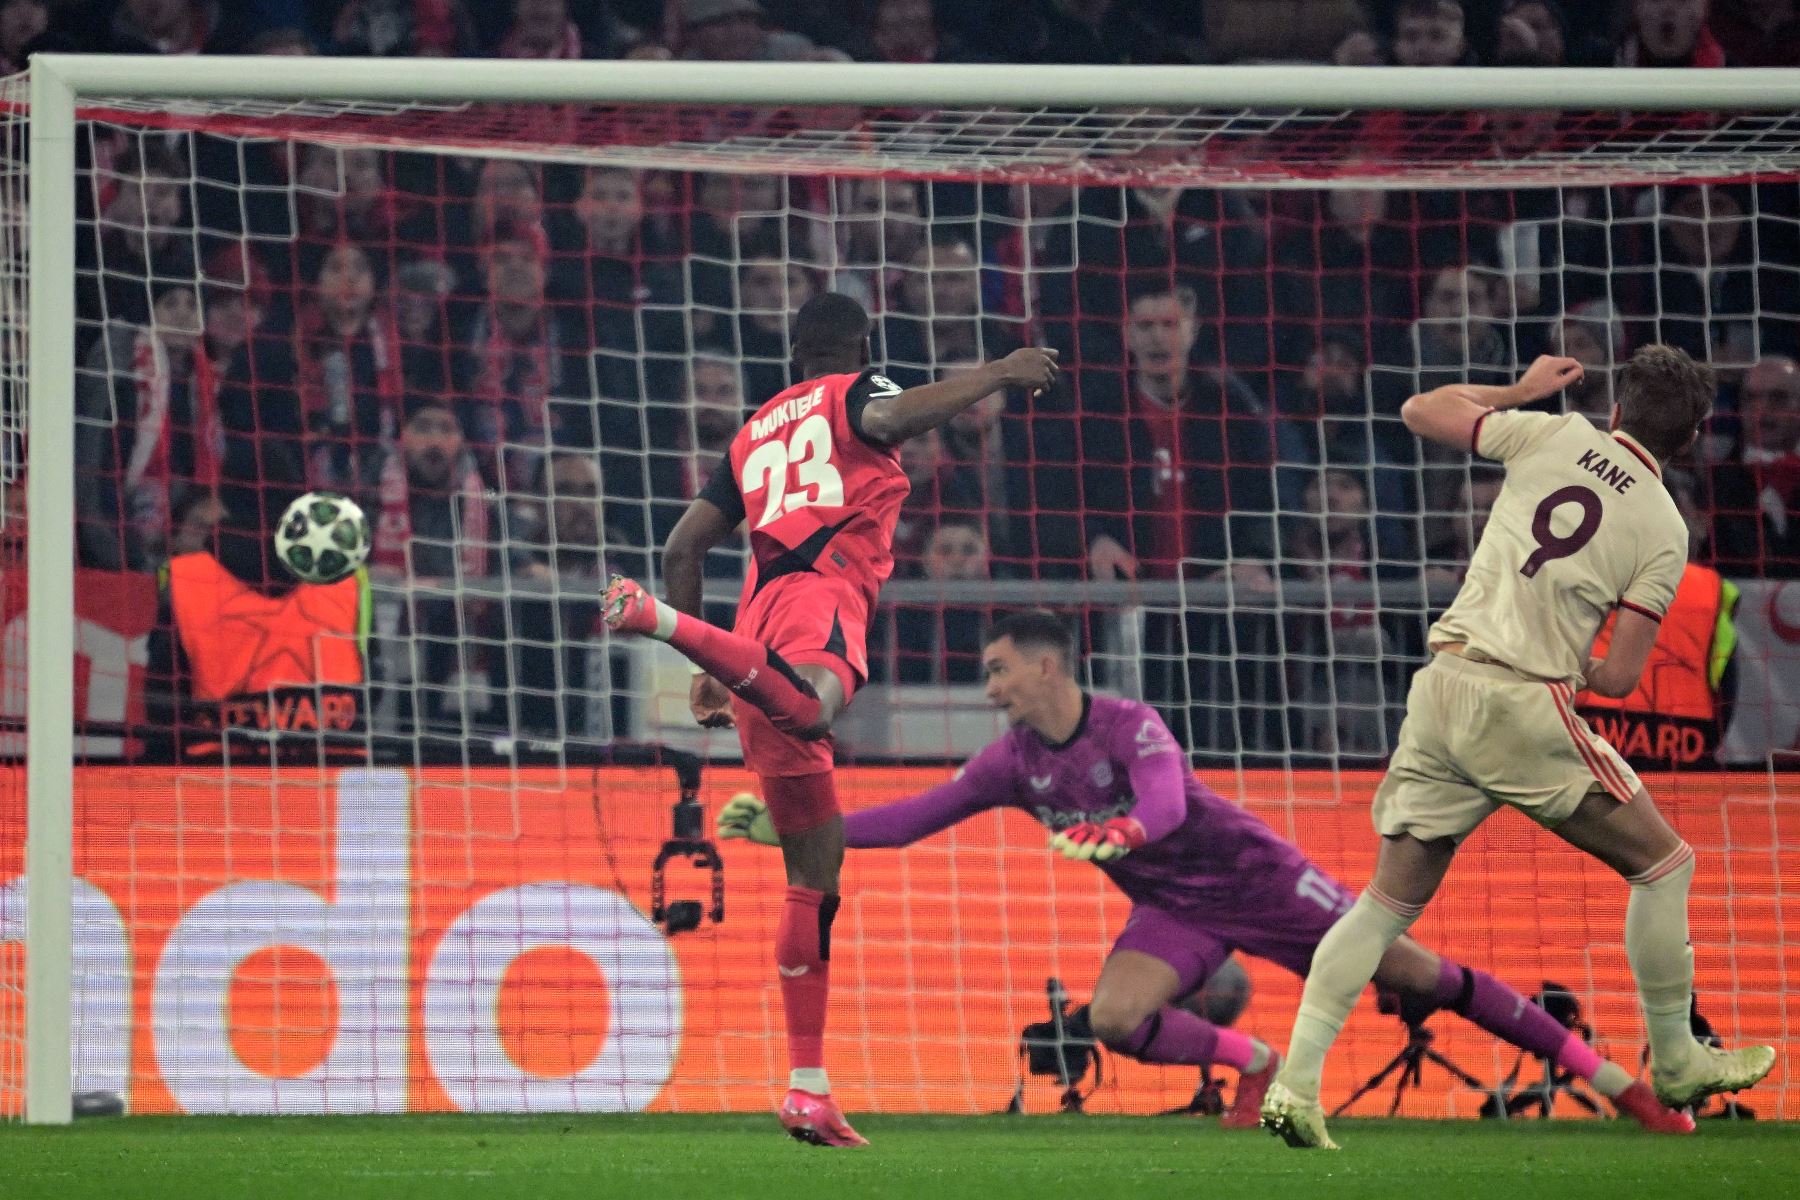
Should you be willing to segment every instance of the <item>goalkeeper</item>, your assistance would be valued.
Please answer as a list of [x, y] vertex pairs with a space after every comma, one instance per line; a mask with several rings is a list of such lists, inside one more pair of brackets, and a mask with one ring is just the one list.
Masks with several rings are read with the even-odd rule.
[[[1199, 782], [1158, 714], [1140, 702], [1087, 694], [1076, 681], [1073, 642], [1058, 617], [1028, 610], [997, 623], [982, 649], [987, 696], [1009, 719], [1014, 729], [971, 759], [951, 780], [920, 795], [847, 815], [845, 833], [849, 848], [902, 847], [921, 840], [985, 810], [1005, 805], [1024, 809], [1050, 830], [1049, 847], [1069, 858], [1094, 862], [1133, 902], [1131, 913], [1103, 967], [1089, 1007], [1094, 1034], [1114, 1051], [1147, 1063], [1230, 1066], [1241, 1074], [1237, 1094], [1221, 1121], [1228, 1127], [1251, 1128], [1280, 1059], [1266, 1044], [1243, 1033], [1218, 1026], [1175, 1004], [1209, 978], [1235, 949], [1271, 961], [1304, 978], [1319, 942], [1355, 898], [1270, 828]], [[1386, 952], [1374, 977], [1375, 984], [1453, 1010], [1502, 1039], [1576, 1074], [1651, 1131], [1689, 1133], [1693, 1122], [1657, 1103], [1648, 1086], [1599, 1056], [1582, 1038], [1489, 974], [1440, 958], [1408, 937]], [[751, 796], [738, 796], [718, 816], [719, 836], [777, 844], [763, 804]]]

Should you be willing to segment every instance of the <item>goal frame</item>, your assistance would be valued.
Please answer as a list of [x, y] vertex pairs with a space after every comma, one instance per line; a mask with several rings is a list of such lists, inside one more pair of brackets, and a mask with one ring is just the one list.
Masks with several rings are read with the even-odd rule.
[[31, 58], [29, 80], [29, 231], [28, 504], [34, 529], [27, 548], [29, 640], [27, 727], [25, 1120], [33, 1124], [66, 1124], [71, 1120], [72, 867], [74, 771], [74, 470], [76, 130], [83, 101], [251, 98], [272, 100], [775, 106], [1188, 107], [1355, 110], [1526, 109], [1755, 112], [1800, 110], [1800, 72], [1782, 70], [1377, 68], [1294, 65], [1205, 67], [594, 62], [246, 57], [159, 57], [41, 54]]

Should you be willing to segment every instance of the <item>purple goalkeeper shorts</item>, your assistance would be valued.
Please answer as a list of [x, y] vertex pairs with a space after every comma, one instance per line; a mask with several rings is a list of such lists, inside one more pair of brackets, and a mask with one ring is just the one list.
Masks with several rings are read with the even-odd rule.
[[1321, 938], [1354, 902], [1354, 896], [1322, 871], [1300, 860], [1291, 867], [1263, 875], [1230, 910], [1169, 910], [1142, 903], [1134, 905], [1125, 926], [1113, 945], [1113, 951], [1134, 950], [1159, 959], [1173, 967], [1180, 981], [1180, 995], [1187, 995], [1211, 976], [1236, 949], [1279, 965], [1304, 979]]

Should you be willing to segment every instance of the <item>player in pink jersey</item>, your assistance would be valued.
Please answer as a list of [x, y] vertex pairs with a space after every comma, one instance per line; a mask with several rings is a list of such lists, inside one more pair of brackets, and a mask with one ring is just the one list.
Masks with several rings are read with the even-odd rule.
[[[1258, 818], [1200, 783], [1158, 713], [1139, 701], [1087, 694], [1077, 683], [1072, 642], [1058, 617], [1027, 611], [996, 624], [983, 651], [988, 696], [1013, 721], [1013, 730], [974, 756], [954, 778], [918, 796], [851, 813], [845, 824], [850, 848], [904, 847], [996, 806], [1021, 808], [1053, 832], [1049, 844], [1066, 856], [1093, 862], [1134, 902], [1102, 971], [1090, 1009], [1095, 1034], [1119, 1053], [1150, 1063], [1230, 1066], [1241, 1072], [1238, 1093], [1222, 1124], [1251, 1129], [1280, 1060], [1263, 1042], [1205, 1019], [1179, 1005], [1237, 949], [1305, 976], [1316, 948], [1353, 899], [1350, 893]], [[1693, 1121], [1658, 1104], [1648, 1086], [1602, 1058], [1578, 1035], [1493, 975], [1449, 961], [1407, 937], [1390, 948], [1374, 976], [1379, 984], [1430, 1006], [1451, 1009], [1492, 1034], [1578, 1075], [1653, 1132], [1690, 1133]], [[719, 815], [719, 835], [773, 844], [774, 834], [762, 805], [752, 797], [736, 797]]]
[[[697, 665], [690, 708], [702, 726], [738, 728], [747, 766], [760, 777], [786, 864], [789, 887], [777, 936], [777, 963], [786, 1014], [791, 1075], [779, 1116], [793, 1137], [820, 1145], [865, 1145], [830, 1096], [822, 1047], [828, 985], [830, 932], [838, 907], [844, 835], [832, 773], [831, 724], [867, 676], [866, 630], [880, 586], [892, 571], [892, 532], [908, 488], [897, 448], [1003, 388], [1047, 389], [1056, 381], [1056, 352], [1030, 347], [939, 383], [903, 390], [869, 368], [869, 319], [859, 303], [829, 292], [804, 304], [793, 324], [793, 359], [804, 381], [770, 398], [739, 432], [710, 481], [669, 535], [662, 564], [668, 599], [658, 602], [635, 582], [614, 576], [603, 599], [603, 617], [612, 630], [665, 640]], [[751, 558], [732, 631], [701, 621], [702, 567], [707, 552], [742, 524], [748, 524]]]

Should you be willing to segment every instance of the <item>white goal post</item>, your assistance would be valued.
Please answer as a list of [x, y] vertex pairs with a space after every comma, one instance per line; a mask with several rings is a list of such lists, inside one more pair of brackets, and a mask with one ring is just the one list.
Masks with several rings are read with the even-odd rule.
[[[1154, 150], [1163, 139], [1180, 146], [1204, 140], [1204, 122], [1180, 114], [1208, 112], [1271, 118], [1316, 111], [1536, 109], [1763, 114], [1730, 130], [1634, 149], [1631, 172], [1636, 179], [1742, 177], [1766, 170], [1800, 174], [1800, 72], [1784, 70], [1581, 70], [1336, 68], [1307, 65], [1235, 67], [1086, 67], [560, 62], [40, 55], [32, 60], [29, 81], [29, 398], [29, 611], [33, 616], [29, 649], [25, 1116], [30, 1123], [67, 1123], [71, 1117], [71, 1053], [74, 556], [70, 547], [76, 487], [74, 447], [77, 113], [85, 108], [179, 111], [184, 103], [211, 99], [340, 110], [349, 105], [457, 105], [504, 102], [568, 105], [753, 106], [884, 106], [959, 112], [966, 130], [992, 126], [1000, 116], [1119, 110], [1128, 115], [1110, 129], [1128, 150]], [[986, 151], [1054, 175], [1056, 162], [1108, 152], [1105, 131], [1068, 139], [994, 137]], [[1592, 163], [1578, 154], [1533, 165], [1529, 178], [1594, 177]], [[713, 170], [751, 170], [755, 159], [695, 148], [695, 159]], [[1154, 168], [1158, 182], [1188, 172], [1196, 183], [1230, 186], [1190, 162]], [[904, 135], [896, 135], [866, 166], [906, 168]], [[1290, 179], [1282, 186], [1324, 186]]]

